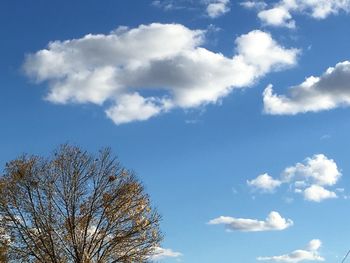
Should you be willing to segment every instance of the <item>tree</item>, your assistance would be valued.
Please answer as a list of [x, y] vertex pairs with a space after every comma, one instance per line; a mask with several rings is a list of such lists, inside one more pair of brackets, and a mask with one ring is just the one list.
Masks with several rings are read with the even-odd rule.
[[7, 245], [5, 244], [1, 244], [3, 242], [0, 242], [0, 261], [2, 263], [6, 263], [8, 262], [7, 253]]
[[108, 149], [102, 150], [96, 157], [76, 147], [63, 144], [49, 159], [36, 156], [22, 156], [8, 163], [0, 180], [0, 227], [3, 231], [3, 250], [0, 254], [7, 257], [9, 262], [71, 263], [113, 263], [146, 262], [161, 240], [159, 225], [160, 217], [156, 211], [151, 208], [149, 198], [142, 185], [131, 171], [124, 169]]

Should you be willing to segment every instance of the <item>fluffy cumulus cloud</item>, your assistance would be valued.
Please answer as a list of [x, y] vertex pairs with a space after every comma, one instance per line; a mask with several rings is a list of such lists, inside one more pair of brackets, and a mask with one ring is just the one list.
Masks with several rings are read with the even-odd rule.
[[320, 202], [326, 199], [338, 198], [336, 193], [325, 188], [333, 186], [337, 183], [341, 176], [341, 174], [335, 161], [326, 157], [325, 155], [321, 154], [317, 154], [312, 157], [306, 158], [303, 163], [298, 163], [293, 166], [287, 167], [283, 172], [281, 176], [281, 180], [286, 183], [290, 183], [292, 187], [294, 187], [296, 193], [301, 193], [306, 201]]
[[168, 258], [178, 258], [182, 256], [182, 253], [173, 251], [174, 250], [162, 248], [160, 247], [156, 247], [154, 250], [154, 255], [149, 258], [153, 261], [155, 261], [162, 260]]
[[276, 6], [278, 7], [270, 8], [272, 9], [263, 10], [258, 13], [258, 18], [266, 25], [278, 26], [282, 26], [290, 28], [295, 28], [295, 22], [292, 18], [290, 12], [286, 9], [282, 7]]
[[293, 180], [293, 181], [304, 180], [318, 185], [325, 186], [330, 186], [335, 185], [341, 176], [341, 174], [337, 166], [337, 165], [333, 159], [328, 159], [324, 154], [319, 154], [312, 156], [305, 159], [304, 163], [298, 163], [293, 166], [286, 168], [283, 173], [282, 176], [283, 181], [289, 182]]
[[348, 13], [350, 12], [350, 0], [281, 0], [270, 3], [272, 4], [268, 5], [269, 4], [262, 5], [262, 1], [249, 1], [243, 2], [243, 6], [249, 8], [259, 6], [258, 12], [258, 16], [262, 23], [266, 25], [272, 26], [294, 28], [295, 26], [295, 22], [292, 16], [293, 13], [298, 14], [306, 14], [316, 19], [324, 19], [330, 15], [337, 14], [341, 11]]
[[301, 84], [290, 88], [287, 95], [278, 95], [273, 92], [272, 85], [270, 85], [266, 88], [263, 94], [264, 106], [264, 111], [269, 114], [281, 115], [285, 114], [292, 115], [300, 113], [312, 112], [316, 112], [324, 110], [328, 110], [343, 106], [350, 106], [350, 61], [344, 61], [333, 67], [328, 68], [325, 73], [318, 77], [310, 76]]
[[256, 30], [240, 36], [235, 41], [236, 54], [232, 57], [227, 57], [220, 53], [213, 52], [202, 47], [205, 40], [205, 31], [199, 30], [192, 30], [180, 24], [155, 24], [143, 25], [132, 29], [121, 27], [108, 34], [87, 35], [81, 38], [63, 41], [50, 42], [47, 48], [28, 55], [23, 66], [27, 75], [39, 83], [43, 82], [48, 84], [48, 92], [46, 99], [51, 102], [61, 104], [73, 103], [78, 104], [92, 103], [99, 105], [105, 109], [107, 116], [117, 124], [145, 120], [175, 108], [193, 108], [210, 103], [215, 103], [228, 94], [235, 88], [243, 88], [251, 86], [260, 78], [272, 71], [276, 71], [290, 67], [296, 64], [298, 49], [287, 49], [277, 43], [270, 34], [262, 31]]
[[209, 2], [207, 7], [206, 10], [209, 17], [214, 18], [218, 17], [230, 11], [230, 0], [213, 0]]
[[341, 173], [335, 161], [322, 154], [318, 154], [307, 158], [301, 163], [297, 163], [294, 165], [286, 168], [278, 179], [275, 179], [267, 174], [261, 175], [254, 179], [247, 182], [248, 186], [261, 191], [262, 192], [273, 192], [278, 187], [283, 184], [289, 185], [289, 189], [294, 189], [294, 193], [302, 194], [307, 201], [320, 202], [326, 199], [337, 198], [337, 194], [333, 191], [325, 188], [328, 187], [334, 187], [341, 177]]
[[279, 180], [274, 179], [266, 173], [261, 175], [260, 175], [256, 178], [247, 182], [248, 186], [252, 187], [254, 189], [259, 190], [263, 192], [272, 192], [283, 183]]
[[289, 263], [296, 263], [306, 261], [325, 261], [325, 259], [324, 258], [320, 256], [319, 251], [318, 251], [321, 246], [321, 241], [317, 239], [312, 239], [306, 247], [305, 249], [299, 249], [292, 252], [291, 253], [278, 256], [264, 257], [258, 257], [257, 260], [262, 261], [284, 262]]
[[281, 216], [278, 212], [272, 211], [265, 220], [238, 218], [223, 216], [210, 220], [207, 224], [214, 225], [223, 224], [229, 232], [230, 231], [254, 232], [279, 230], [283, 230], [293, 225], [293, 221], [290, 219], [286, 219]]
[[336, 198], [338, 198], [337, 197], [336, 193], [328, 190], [321, 186], [317, 185], [312, 185], [304, 190], [304, 195], [305, 199], [309, 201], [320, 202], [325, 199]]
[[136, 92], [131, 94], [121, 95], [118, 100], [118, 104], [115, 105], [106, 110], [106, 113], [109, 118], [113, 120], [116, 124], [129, 122], [130, 120], [141, 121], [149, 119], [150, 117], [158, 115], [162, 110], [165, 111], [166, 109], [166, 100], [163, 100], [152, 97], [145, 98], [141, 96]]

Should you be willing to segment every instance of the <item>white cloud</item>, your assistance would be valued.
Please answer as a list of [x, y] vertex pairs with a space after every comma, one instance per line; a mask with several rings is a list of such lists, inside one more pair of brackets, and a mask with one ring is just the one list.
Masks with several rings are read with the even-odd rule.
[[[350, 12], [350, 0], [280, 0], [270, 4], [270, 8], [266, 3], [264, 8], [260, 8], [258, 15], [259, 19], [266, 25], [282, 27], [295, 28], [295, 22], [292, 17], [292, 13], [299, 14], [306, 14], [316, 19], [324, 19], [333, 14], [338, 14], [341, 10], [347, 13]], [[246, 1], [243, 6], [247, 7], [254, 6], [254, 3], [258, 3], [261, 7], [261, 1]]]
[[292, 18], [291, 14], [290, 13], [286, 8], [280, 7], [275, 7], [267, 10], [263, 10], [258, 13], [258, 17], [265, 25], [278, 26], [291, 28], [295, 28], [295, 22]]
[[206, 9], [207, 13], [210, 16], [208, 17], [214, 18], [218, 17], [230, 11], [230, 0], [212, 0], [208, 5]]
[[226, 229], [230, 231], [254, 232], [264, 231], [283, 230], [293, 225], [293, 220], [283, 218], [278, 212], [272, 211], [264, 221], [260, 221], [256, 219], [235, 218], [231, 217], [221, 216], [215, 219], [209, 221], [208, 224], [215, 225], [221, 224], [225, 225]]
[[306, 248], [307, 249], [301, 250], [303, 249], [296, 250], [288, 254], [280, 255], [281, 256], [262, 257], [258, 257], [257, 260], [262, 261], [287, 262], [285, 263], [296, 263], [304, 261], [325, 261], [325, 259], [324, 258], [320, 256], [318, 251], [322, 244], [320, 240], [316, 239], [310, 241]]
[[196, 11], [200, 10], [205, 12], [208, 17], [212, 18], [216, 18], [225, 14], [230, 11], [230, 0], [155, 0], [151, 2], [152, 6], [162, 9], [165, 11], [180, 10], [187, 10]]
[[248, 185], [264, 192], [268, 192], [272, 193], [275, 188], [281, 186], [281, 184], [285, 184], [289, 185], [289, 189], [298, 194], [302, 194], [307, 201], [320, 202], [326, 199], [337, 198], [337, 194], [333, 191], [326, 189], [325, 187], [331, 187], [335, 186], [341, 177], [341, 173], [335, 161], [322, 154], [317, 154], [313, 156], [306, 158], [303, 163], [296, 163], [295, 165], [285, 168], [279, 179], [275, 179], [267, 174], [260, 175], [255, 179], [247, 182]]
[[154, 255], [149, 258], [153, 261], [155, 261], [162, 260], [168, 258], [177, 258], [182, 256], [182, 253], [178, 252], [174, 252], [173, 250], [169, 249], [162, 248], [160, 247], [156, 247], [154, 250]]
[[312, 185], [304, 190], [304, 196], [305, 200], [317, 202], [320, 202], [326, 199], [337, 198], [337, 197], [336, 193], [328, 190], [321, 186], [317, 185]]
[[310, 241], [306, 248], [309, 251], [316, 251], [321, 247], [322, 243], [319, 239], [314, 239]]
[[121, 27], [109, 34], [87, 35], [81, 38], [71, 40], [50, 42], [47, 48], [27, 56], [24, 66], [25, 73], [38, 82], [48, 82], [49, 89], [46, 99], [51, 102], [60, 104], [75, 103], [81, 104], [88, 103], [97, 104], [106, 109], [107, 116], [117, 124], [148, 119], [161, 113], [167, 112], [173, 108], [193, 108], [210, 103], [215, 103], [227, 95], [235, 88], [245, 88], [251, 86], [260, 78], [272, 71], [278, 71], [295, 65], [299, 51], [295, 49], [287, 49], [281, 46], [267, 33], [257, 30], [242, 35], [235, 40], [236, 48], [236, 55], [231, 58], [226, 57], [222, 54], [213, 52], [201, 47], [205, 39], [205, 31], [199, 30], [192, 30], [180, 24], [155, 24], [144, 25], [131, 29]]
[[248, 179], [247, 183], [249, 186], [255, 189], [260, 190], [263, 192], [272, 192], [278, 187], [282, 184], [282, 182], [274, 179], [266, 173], [261, 175], [260, 175], [256, 178], [250, 181]]
[[152, 7], [153, 6], [159, 8], [165, 11], [179, 10], [182, 9], [190, 9], [194, 7], [191, 5], [192, 1], [186, 0], [155, 0], [151, 2]]
[[244, 1], [239, 4], [245, 8], [250, 9], [262, 10], [265, 9], [268, 5], [263, 1]]
[[155, 116], [166, 110], [171, 105], [166, 106], [168, 101], [164, 100], [160, 100], [156, 98], [151, 97], [147, 98], [142, 97], [137, 93], [133, 93], [135, 94], [131, 94], [121, 95], [118, 99], [118, 104], [114, 106], [109, 108], [106, 112], [107, 116], [111, 119], [117, 124], [127, 123], [131, 120], [140, 120], [138, 121], [146, 120], [153, 116]]
[[161, 8], [165, 10], [170, 10], [174, 9], [174, 7], [173, 3], [168, 1], [169, 2], [163, 2], [159, 0], [154, 0], [153, 2], [152, 0], [152, 5], [156, 7]]
[[313, 184], [324, 186], [331, 186], [337, 183], [337, 182], [341, 176], [341, 173], [338, 169], [337, 165], [333, 159], [328, 159], [325, 155], [321, 154], [317, 154], [312, 157], [309, 157], [305, 159], [304, 163], [298, 163], [293, 166], [289, 167], [285, 169], [282, 176], [282, 180], [289, 182], [293, 180], [301, 179], [303, 181], [309, 181]]
[[300, 1], [296, 1], [300, 10], [308, 13], [314, 18], [319, 19], [323, 19], [327, 17], [332, 14], [337, 14], [341, 11], [344, 11], [348, 13], [350, 10], [350, 1], [348, 0], [298, 0]]
[[258, 76], [265, 75], [267, 72], [279, 70], [295, 65], [297, 56], [299, 54], [299, 50], [295, 49], [286, 49], [277, 44], [272, 38], [270, 34], [263, 32], [259, 30], [255, 30], [241, 36], [236, 39], [237, 51], [238, 54], [235, 56], [233, 58], [237, 65], [241, 65], [242, 68], [248, 66], [246, 73], [254, 73]]
[[302, 83], [289, 89], [288, 95], [278, 95], [273, 93], [272, 85], [269, 85], [265, 90], [263, 95], [264, 105], [264, 111], [269, 114], [281, 115], [286, 114], [291, 115], [308, 112], [316, 112], [324, 110], [328, 110], [343, 106], [350, 106], [350, 61], [344, 61], [333, 67], [328, 68], [326, 72], [319, 77], [312, 76], [308, 78]]

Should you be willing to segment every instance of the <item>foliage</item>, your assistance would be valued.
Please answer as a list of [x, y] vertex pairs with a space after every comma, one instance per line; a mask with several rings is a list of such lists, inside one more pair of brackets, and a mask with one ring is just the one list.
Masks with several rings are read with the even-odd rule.
[[96, 158], [75, 146], [63, 145], [48, 159], [35, 156], [23, 156], [7, 163], [4, 174], [0, 179], [0, 229], [3, 233], [0, 255], [7, 256], [10, 262], [73, 263], [89, 263], [146, 262], [161, 240], [159, 225], [160, 218], [156, 211], [151, 208], [149, 198], [140, 182], [136, 178], [132, 172], [123, 168], [117, 160], [111, 156], [110, 150], [101, 150]]

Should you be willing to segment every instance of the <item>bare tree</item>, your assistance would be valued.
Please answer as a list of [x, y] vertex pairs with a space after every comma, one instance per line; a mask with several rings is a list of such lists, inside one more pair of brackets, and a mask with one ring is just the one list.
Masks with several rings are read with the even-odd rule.
[[110, 149], [102, 150], [96, 157], [78, 148], [67, 145], [63, 145], [48, 159], [36, 156], [23, 156], [12, 161], [7, 164], [3, 175], [0, 179], [0, 228], [3, 232], [3, 252], [3, 256], [8, 258], [8, 262], [73, 263], [114, 263], [146, 262], [161, 240], [159, 225], [160, 218], [156, 211], [151, 208], [149, 198], [140, 182], [136, 178], [132, 172], [123, 168], [115, 158], [111, 157]]
[[8, 262], [7, 253], [7, 249], [6, 245], [4, 245], [0, 244], [0, 262], [2, 263], [6, 263]]

